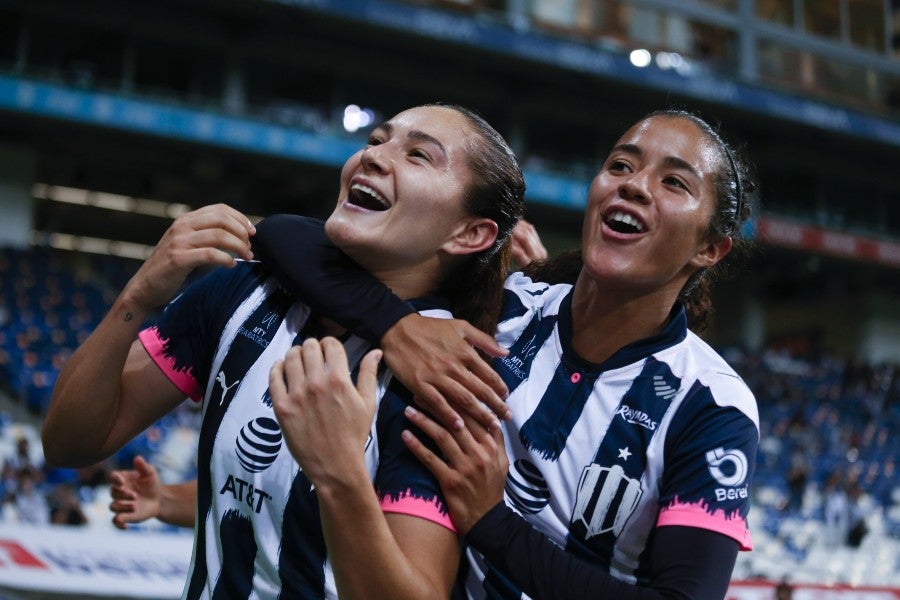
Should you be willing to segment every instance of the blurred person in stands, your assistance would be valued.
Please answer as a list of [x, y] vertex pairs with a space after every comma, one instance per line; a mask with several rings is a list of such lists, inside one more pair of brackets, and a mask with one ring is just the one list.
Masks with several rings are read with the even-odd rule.
[[42, 469], [38, 466], [33, 458], [28, 438], [21, 434], [16, 440], [16, 445], [15, 452], [4, 459], [2, 471], [2, 482], [5, 494], [14, 494], [17, 488], [19, 476], [22, 470], [27, 470], [31, 472], [32, 479], [38, 484], [44, 483], [44, 474]]
[[848, 519], [848, 528], [846, 536], [846, 545], [855, 548], [859, 548], [869, 531], [866, 515], [865, 511], [861, 503], [863, 492], [859, 484], [855, 482], [851, 482], [847, 487]]
[[792, 600], [793, 596], [793, 587], [790, 582], [786, 579], [782, 579], [776, 587], [775, 590], [775, 600]]
[[[708, 286], [722, 261], [740, 241], [739, 230], [750, 214], [750, 198], [756, 188], [747, 166], [714, 128], [694, 114], [666, 110], [641, 119], [618, 140], [590, 187], [582, 234], [582, 250], [509, 276], [497, 339], [510, 353], [492, 362], [508, 386], [512, 419], [490, 432], [466, 417], [466, 428], [446, 427], [409, 407], [406, 415], [438, 445], [440, 456], [409, 432], [403, 438], [440, 481], [457, 530], [466, 536], [468, 563], [462, 574], [471, 597], [594, 598], [679, 598], [720, 599], [725, 596], [738, 551], [752, 548], [747, 523], [749, 491], [759, 440], [758, 414], [753, 394], [731, 367], [690, 329], [702, 329], [710, 308]], [[474, 353], [445, 322], [403, 316], [381, 340], [385, 358], [402, 380], [414, 380], [416, 371], [437, 379]], [[317, 297], [316, 291], [371, 284], [363, 270], [347, 273], [332, 268], [314, 275], [306, 270], [283, 277], [292, 289], [309, 291], [308, 303], [326, 311], [327, 296]], [[385, 308], [383, 296], [369, 305], [355, 304], [353, 313], [369, 314]], [[354, 314], [331, 312], [325, 314], [352, 328]], [[274, 400], [291, 391], [272, 389]], [[337, 427], [330, 427], [331, 436], [343, 435]]]
[[[433, 476], [406, 450], [399, 434], [409, 425], [402, 412], [411, 395], [387, 373], [376, 372], [381, 351], [369, 351], [371, 344], [351, 335], [317, 338], [342, 332], [284, 291], [264, 267], [232, 258], [253, 259], [249, 240], [257, 231], [240, 212], [218, 204], [178, 217], [95, 331], [71, 357], [59, 377], [42, 433], [47, 461], [80, 466], [106, 458], [182, 401], [185, 394], [204, 403], [198, 454], [198, 530], [185, 597], [334, 597], [447, 597], [457, 569], [459, 544]], [[465, 339], [480, 339], [485, 351], [501, 352], [491, 336], [498, 317], [509, 253], [509, 236], [523, 209], [524, 179], [506, 142], [482, 118], [460, 107], [430, 105], [404, 111], [374, 130], [367, 145], [344, 163], [337, 207], [326, 224], [297, 218], [305, 240], [324, 245], [326, 229], [338, 247], [423, 312], [436, 317], [459, 316], [478, 322], [482, 329], [457, 328]], [[154, 309], [172, 298], [193, 268], [221, 266], [169, 302], [157, 325], [140, 332], [140, 324]], [[270, 367], [283, 358], [279, 371], [293, 392], [310, 383], [302, 403], [269, 394]], [[315, 431], [323, 420], [343, 429], [338, 445]], [[300, 268], [309, 259], [287, 245], [274, 250]], [[477, 415], [490, 414], [473, 397], [470, 404]], [[347, 259], [328, 248], [332, 263]], [[337, 478], [327, 467], [340, 465]], [[487, 363], [480, 368], [496, 378]]]
[[75, 487], [66, 483], [62, 483], [55, 487], [48, 499], [50, 520], [51, 524], [78, 526], [88, 524], [88, 519], [83, 510]]
[[34, 473], [31, 469], [23, 468], [18, 471], [16, 489], [14, 493], [12, 502], [15, 509], [16, 519], [19, 523], [41, 525], [49, 522], [49, 507], [42, 491], [38, 489]]
[[825, 525], [826, 543], [831, 546], [836, 547], [844, 544], [849, 530], [850, 512], [849, 500], [845, 489], [843, 471], [835, 470], [828, 477], [823, 488], [823, 510]]

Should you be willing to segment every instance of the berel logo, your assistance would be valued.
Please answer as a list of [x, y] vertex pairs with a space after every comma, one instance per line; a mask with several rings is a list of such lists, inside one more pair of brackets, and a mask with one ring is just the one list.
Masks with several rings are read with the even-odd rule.
[[747, 477], [749, 469], [747, 458], [740, 449], [726, 449], [719, 447], [706, 453], [709, 472], [720, 485], [734, 487], [742, 485]]
[[[14, 564], [19, 566], [43, 569], [47, 570], [48, 566], [37, 557], [22, 546], [17, 541], [0, 539], [0, 553], [5, 553], [9, 561]], [[6, 561], [0, 558], [0, 567], [6, 567]]]

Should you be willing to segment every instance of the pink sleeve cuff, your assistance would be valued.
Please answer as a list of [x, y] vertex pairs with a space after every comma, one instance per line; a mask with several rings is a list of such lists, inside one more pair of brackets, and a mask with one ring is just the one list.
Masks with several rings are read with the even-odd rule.
[[175, 359], [166, 355], [164, 351], [166, 342], [160, 337], [158, 328], [154, 326], [141, 331], [138, 336], [142, 344], [155, 364], [159, 367], [169, 380], [173, 382], [179, 390], [196, 402], [202, 401], [203, 393], [199, 384], [189, 370], [181, 370], [176, 367]]
[[658, 517], [657, 526], [686, 526], [712, 530], [734, 539], [740, 544], [740, 550], [745, 551], [752, 550], [753, 546], [750, 534], [744, 519], [740, 517], [728, 517], [723, 510], [719, 509], [710, 512], [704, 502], [690, 503], [680, 503], [677, 499], [670, 505], [662, 509]]
[[446, 528], [455, 533], [457, 532], [448, 514], [436, 500], [430, 500], [416, 497], [408, 492], [398, 496], [390, 494], [382, 496], [380, 502], [383, 512], [409, 515], [417, 517], [433, 522]]

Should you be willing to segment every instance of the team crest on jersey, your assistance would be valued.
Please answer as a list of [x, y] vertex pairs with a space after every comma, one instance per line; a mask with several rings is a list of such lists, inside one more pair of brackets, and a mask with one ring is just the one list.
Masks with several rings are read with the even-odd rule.
[[248, 471], [252, 473], [258, 473], [271, 466], [278, 456], [282, 443], [282, 435], [276, 420], [266, 417], [259, 417], [243, 426], [235, 439], [235, 451], [241, 465]]
[[584, 468], [578, 484], [576, 501], [571, 521], [574, 523], [580, 521], [586, 529], [585, 539], [604, 533], [612, 532], [615, 536], [619, 536], [636, 508], [643, 493], [639, 480], [628, 477], [620, 465], [609, 467], [602, 467], [597, 464], [591, 464]]

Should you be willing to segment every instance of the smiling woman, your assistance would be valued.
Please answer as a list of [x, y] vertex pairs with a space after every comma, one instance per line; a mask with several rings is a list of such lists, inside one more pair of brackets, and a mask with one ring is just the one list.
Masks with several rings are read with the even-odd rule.
[[[47, 461], [70, 467], [103, 459], [189, 396], [204, 404], [195, 483], [184, 490], [195, 497], [198, 532], [185, 598], [374, 597], [432, 598], [449, 596], [459, 560], [458, 540], [435, 480], [402, 444], [401, 431], [409, 425], [402, 412], [412, 395], [388, 372], [376, 371], [381, 352], [318, 316], [302, 299], [288, 294], [265, 264], [254, 262], [249, 240], [257, 231], [243, 214], [219, 204], [178, 217], [98, 327], [70, 359], [59, 376], [42, 434]], [[524, 179], [506, 142], [482, 119], [463, 108], [434, 105], [408, 109], [377, 128], [366, 146], [348, 159], [342, 171], [336, 208], [325, 226], [339, 246], [424, 314], [447, 319], [455, 312], [482, 319], [484, 328], [492, 333], [498, 317], [512, 230], [523, 208]], [[302, 269], [309, 257], [295, 252], [297, 240], [325, 244], [323, 223], [299, 218], [300, 234], [283, 239], [276, 255]], [[194, 267], [222, 266], [188, 287], [170, 302]], [[154, 326], [137, 331], [149, 312], [169, 300], [167, 308]], [[478, 332], [485, 351], [500, 352], [490, 335]], [[484, 308], [477, 316], [471, 306], [474, 301]], [[261, 232], [273, 224], [263, 220]]]

